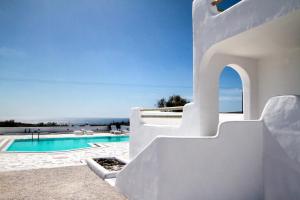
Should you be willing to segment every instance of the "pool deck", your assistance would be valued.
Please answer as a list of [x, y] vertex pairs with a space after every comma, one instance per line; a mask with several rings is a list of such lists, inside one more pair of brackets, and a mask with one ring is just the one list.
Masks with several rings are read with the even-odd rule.
[[74, 167], [68, 167], [48, 169], [42, 169], [13, 172], [0, 172], [0, 200], [7, 200], [11, 199], [16, 200], [26, 199], [37, 200], [43, 199], [46, 200], [60, 199], [69, 200], [74, 199], [78, 200], [85, 199], [94, 200], [98, 199], [105, 200], [126, 200], [126, 198], [120, 194], [112, 187], [94, 174], [87, 166], [78, 166]]
[[[75, 166], [86, 165], [85, 161], [87, 158], [110, 157], [115, 156], [123, 159], [128, 161], [128, 156], [129, 146], [128, 142], [118, 142], [114, 143], [101, 143], [101, 146], [68, 151], [49, 152], [43, 153], [30, 153], [4, 152], [0, 152], [0, 172], [13, 171], [25, 170], [45, 168], [51, 168], [71, 166]], [[112, 136], [112, 134], [101, 134], [85, 135], [64, 134], [54, 135], [41, 135], [40, 139], [41, 138], [47, 138], [70, 137], [84, 137], [105, 136], [109, 135]], [[17, 135], [8, 135], [6, 136], [0, 136], [0, 141], [6, 139], [29, 139], [32, 137], [29, 135], [23, 136]]]

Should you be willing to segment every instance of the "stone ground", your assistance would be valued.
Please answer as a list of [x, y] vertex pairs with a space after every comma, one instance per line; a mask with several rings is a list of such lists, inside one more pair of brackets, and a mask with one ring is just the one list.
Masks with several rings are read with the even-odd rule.
[[101, 143], [99, 147], [94, 147], [69, 151], [52, 152], [44, 153], [24, 153], [4, 152], [0, 152], [0, 172], [10, 171], [27, 170], [31, 169], [48, 168], [60, 167], [71, 166], [86, 165], [85, 161], [87, 158], [110, 157], [115, 156], [123, 159], [128, 161], [128, 154], [129, 146], [128, 142], [119, 142], [117, 143]]
[[127, 200], [113, 188], [97, 176], [86, 166], [75, 166], [69, 167], [47, 169], [43, 169], [8, 172], [0, 172], [0, 200], [19, 200], [23, 199], [38, 200], [57, 200], [61, 199], [68, 200], [79, 200], [83, 199], [96, 200]]

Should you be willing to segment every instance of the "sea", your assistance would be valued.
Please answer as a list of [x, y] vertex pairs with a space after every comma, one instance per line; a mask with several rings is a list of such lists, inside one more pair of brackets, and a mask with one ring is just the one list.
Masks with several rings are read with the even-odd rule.
[[15, 118], [17, 119], [11, 119], [16, 121], [15, 122], [29, 123], [32, 124], [43, 123], [54, 122], [58, 124], [78, 125], [87, 125], [85, 124], [94, 125], [106, 125], [115, 122], [129, 122], [129, 118], [92, 118], [94, 117], [88, 118], [77, 118], [73, 117], [75, 118], [53, 118], [35, 119], [21, 119]]

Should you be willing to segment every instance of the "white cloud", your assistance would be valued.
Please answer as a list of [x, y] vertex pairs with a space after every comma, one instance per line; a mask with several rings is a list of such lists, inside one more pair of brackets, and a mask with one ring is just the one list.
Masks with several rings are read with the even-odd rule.
[[16, 58], [16, 57], [19, 58], [23, 58], [25, 55], [25, 53], [21, 51], [11, 48], [10, 48], [3, 46], [4, 47], [0, 47], [0, 57], [11, 58], [11, 57]]

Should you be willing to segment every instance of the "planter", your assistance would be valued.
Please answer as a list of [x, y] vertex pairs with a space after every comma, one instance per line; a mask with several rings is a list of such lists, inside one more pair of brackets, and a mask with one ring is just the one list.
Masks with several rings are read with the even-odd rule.
[[117, 173], [127, 164], [124, 160], [118, 158], [112, 157], [104, 157], [106, 158], [101, 158], [87, 159], [87, 163], [91, 170], [95, 172], [100, 178], [105, 179], [116, 178]]

